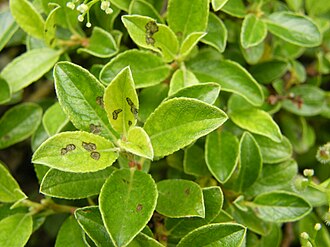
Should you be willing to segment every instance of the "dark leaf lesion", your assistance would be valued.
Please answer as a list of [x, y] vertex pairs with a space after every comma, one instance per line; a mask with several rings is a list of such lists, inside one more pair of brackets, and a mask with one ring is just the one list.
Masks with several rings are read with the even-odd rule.
[[154, 34], [159, 31], [159, 28], [156, 22], [154, 21], [150, 21], [145, 25], [146, 35], [146, 39], [145, 37], [146, 42], [148, 45], [152, 45], [152, 47], [155, 43], [155, 41], [153, 37]]
[[76, 148], [77, 147], [73, 144], [68, 144], [66, 147], [61, 149], [61, 155], [64, 155], [70, 152], [71, 151], [75, 150]]
[[114, 110], [112, 114], [112, 116], [113, 120], [117, 120], [118, 118], [119, 113], [123, 112], [122, 111], [122, 109], [116, 109], [118, 110]]

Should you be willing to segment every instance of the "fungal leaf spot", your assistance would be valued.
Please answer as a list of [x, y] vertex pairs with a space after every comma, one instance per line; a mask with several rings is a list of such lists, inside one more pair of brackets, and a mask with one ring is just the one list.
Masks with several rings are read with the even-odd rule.
[[69, 151], [67, 152], [75, 150], [76, 148], [77, 147], [73, 144], [69, 144], [66, 146], [66, 150]]
[[130, 107], [130, 111], [134, 114], [135, 118], [137, 118], [138, 110], [135, 105], [129, 97], [126, 97], [126, 100], [128, 104]]
[[98, 125], [90, 124], [90, 132], [94, 134], [98, 134], [101, 133], [101, 125]]
[[63, 155], [67, 154], [67, 149], [66, 148], [62, 148], [61, 151], [61, 155]]
[[97, 97], [96, 98], [96, 103], [102, 107], [103, 108], [104, 108], [104, 104], [103, 97], [99, 96]]
[[158, 25], [157, 25], [155, 21], [149, 21], [145, 26], [146, 31], [147, 35], [153, 36], [152, 35], [155, 33], [159, 31]]
[[96, 144], [92, 143], [90, 143], [82, 142], [82, 145], [84, 149], [90, 152], [96, 150]]
[[118, 110], [114, 110], [112, 114], [113, 120], [117, 120], [118, 116], [119, 113], [122, 112], [122, 109], [116, 109]]
[[184, 190], [186, 196], [189, 196], [190, 194], [190, 189], [188, 187], [186, 190], [185, 188], [185, 192]]
[[146, 42], [149, 46], [150, 45], [154, 46], [155, 42], [154, 38], [147, 36], [146, 37]]
[[139, 212], [143, 209], [143, 208], [142, 204], [138, 204], [136, 208], [136, 211]]
[[101, 153], [95, 152], [91, 152], [90, 157], [94, 159], [95, 160], [99, 160], [101, 155], [99, 154]]
[[132, 121], [129, 120], [128, 123], [129, 127], [130, 126], [132, 125]]

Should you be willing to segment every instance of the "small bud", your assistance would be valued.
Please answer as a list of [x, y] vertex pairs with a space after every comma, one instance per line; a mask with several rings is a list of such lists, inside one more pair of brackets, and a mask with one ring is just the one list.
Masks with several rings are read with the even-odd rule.
[[304, 176], [308, 177], [312, 177], [314, 174], [314, 170], [312, 169], [304, 169], [303, 173], [304, 175]]
[[305, 246], [306, 247], [313, 247], [313, 244], [312, 246], [311, 242], [308, 241]]
[[87, 22], [86, 25], [87, 28], [90, 28], [91, 27], [91, 23], [89, 22]]
[[74, 10], [75, 6], [76, 5], [72, 2], [67, 2], [66, 6], [71, 9]]
[[85, 21], [84, 20], [84, 16], [83, 15], [79, 15], [78, 17], [78, 21], [81, 22]]
[[110, 7], [110, 2], [108, 1], [102, 1], [101, 4], [101, 9], [104, 11]]
[[289, 98], [292, 99], [295, 97], [295, 94], [291, 92], [290, 94], [289, 92]]
[[107, 8], [105, 11], [105, 13], [109, 15], [113, 13], [113, 10], [111, 8]]
[[88, 6], [85, 4], [80, 4], [77, 8], [78, 11], [82, 13], [84, 13], [88, 11]]
[[293, 182], [293, 187], [296, 191], [300, 192], [305, 190], [307, 187], [309, 183], [309, 180], [308, 179], [303, 177], [299, 175], [299, 176], [296, 177]]
[[326, 163], [330, 163], [330, 142], [328, 142], [328, 143], [320, 147], [319, 148], [316, 155], [316, 159], [321, 163], [326, 164]]
[[321, 230], [322, 226], [320, 223], [316, 223], [314, 227], [315, 230], [317, 231]]
[[301, 238], [307, 240], [309, 239], [309, 236], [307, 232], [302, 232], [300, 235]]

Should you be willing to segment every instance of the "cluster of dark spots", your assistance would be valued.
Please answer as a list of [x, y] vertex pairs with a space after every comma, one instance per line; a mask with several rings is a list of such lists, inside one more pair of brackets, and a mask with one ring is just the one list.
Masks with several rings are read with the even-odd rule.
[[129, 181], [125, 180], [127, 179], [122, 179], [122, 180], [125, 184], [129, 184]]
[[73, 144], [68, 144], [66, 147], [61, 149], [61, 155], [64, 155], [71, 151], [75, 150], [76, 148], [77, 147]]
[[97, 98], [96, 96], [96, 103], [102, 107], [103, 108], [104, 108], [104, 104], [103, 97], [102, 96], [98, 96]]
[[101, 132], [101, 125], [98, 125], [90, 124], [90, 132], [94, 134], [100, 134]]
[[143, 209], [143, 208], [142, 204], [138, 204], [136, 208], [136, 211], [139, 212]]
[[117, 120], [118, 116], [119, 113], [122, 112], [122, 109], [116, 109], [118, 110], [114, 110], [112, 114], [113, 120]]
[[99, 160], [101, 155], [100, 154], [99, 152], [93, 152], [95, 151], [91, 152], [90, 157], [94, 159], [95, 160]]
[[130, 107], [130, 111], [134, 114], [135, 118], [137, 118], [138, 110], [135, 105], [129, 97], [126, 97], [126, 100], [128, 104]]
[[154, 33], [158, 32], [159, 30], [158, 26], [155, 21], [150, 21], [145, 25], [146, 33], [146, 43], [152, 45], [154, 45], [155, 41], [153, 37]]
[[96, 150], [96, 144], [92, 143], [90, 143], [82, 142], [82, 145], [84, 149], [90, 152]]
[[132, 125], [132, 121], [129, 120], [128, 123], [129, 127], [130, 126]]

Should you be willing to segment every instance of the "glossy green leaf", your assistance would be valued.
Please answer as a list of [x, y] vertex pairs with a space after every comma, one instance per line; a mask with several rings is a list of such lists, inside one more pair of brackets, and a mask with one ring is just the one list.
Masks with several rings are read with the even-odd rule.
[[136, 15], [126, 15], [121, 18], [130, 36], [136, 44], [140, 46], [157, 52], [163, 55], [165, 61], [168, 62], [172, 61], [175, 57], [178, 51], [179, 47], [178, 41], [175, 35], [171, 29], [167, 26], [163, 24], [157, 24], [154, 19], [148, 17]]
[[55, 104], [48, 108], [46, 112], [44, 114], [42, 122], [45, 129], [48, 135], [51, 136], [56, 134], [60, 132], [65, 126], [69, 121], [68, 117], [62, 109], [59, 103], [55, 103]]
[[134, 49], [123, 52], [114, 58], [107, 64], [103, 68], [100, 74], [101, 81], [105, 84], [109, 84], [116, 76], [121, 70], [128, 66], [130, 67], [135, 84], [135, 88], [139, 88], [152, 86], [157, 84], [166, 79], [170, 71], [170, 67], [165, 64], [160, 57], [149, 52]]
[[188, 35], [194, 32], [203, 32], [206, 30], [209, 11], [209, 0], [195, 0], [193, 5], [190, 0], [170, 0], [168, 4], [168, 8], [167, 19], [169, 26], [179, 38], [182, 42]]
[[105, 91], [104, 98], [104, 106], [107, 113], [108, 118], [113, 128], [121, 134], [127, 135], [129, 128], [135, 126], [137, 120], [137, 116], [139, 107], [139, 103], [138, 99], [137, 94], [134, 87], [134, 83], [131, 71], [128, 66], [118, 73], [118, 74], [109, 84]]
[[10, 173], [1, 161], [0, 162], [0, 201], [2, 202], [9, 203], [19, 201], [24, 199], [28, 197], [21, 191], [21, 190], [18, 184], [14, 178], [12, 177]]
[[187, 64], [189, 69], [193, 72], [200, 81], [207, 81], [219, 83], [221, 85], [221, 89], [224, 91], [232, 92], [240, 95], [254, 105], [259, 106], [263, 103], [264, 97], [261, 88], [252, 76], [240, 65], [235, 62], [227, 60], [220, 61], [204, 60], [199, 60]]
[[185, 149], [184, 161], [183, 165], [185, 174], [188, 174], [196, 176], [210, 176], [210, 173], [206, 164], [204, 156], [204, 151], [202, 148], [195, 144]]
[[148, 159], [153, 159], [153, 150], [150, 139], [148, 135], [143, 128], [139, 127], [133, 127], [128, 130], [128, 132], [126, 138], [126, 140], [120, 140], [119, 142], [119, 146], [125, 150], [129, 152]]
[[77, 65], [67, 62], [61, 62], [56, 65], [54, 70], [55, 86], [58, 99], [61, 106], [77, 129], [87, 131], [110, 138], [114, 141], [118, 137], [114, 137], [114, 131], [111, 126], [104, 108], [103, 101], [104, 88], [95, 77], [91, 75], [88, 71]]
[[8, 84], [4, 79], [0, 77], [0, 104], [4, 103], [9, 101], [11, 97], [11, 92], [10, 88]]
[[265, 136], [276, 142], [281, 142], [282, 136], [280, 129], [276, 123], [268, 113], [264, 111], [254, 107], [250, 104], [244, 98], [237, 95], [232, 95], [228, 103], [229, 113], [230, 119], [237, 125], [242, 128], [254, 133]]
[[205, 212], [204, 201], [201, 187], [197, 184], [191, 181], [182, 179], [178, 180], [172, 179], [166, 179], [168, 180], [163, 180], [157, 183], [157, 187], [159, 195], [156, 210], [161, 214], [173, 218], [192, 217], [194, 216], [204, 218], [205, 216]]
[[61, 52], [48, 48], [42, 48], [38, 49], [34, 49], [23, 54], [17, 57], [13, 60], [2, 70], [0, 75], [6, 80], [10, 87], [13, 93], [14, 93], [26, 87], [43, 76], [47, 72], [52, 68], [59, 58]]
[[117, 46], [116, 42], [113, 37], [110, 33], [98, 27], [94, 27], [92, 33], [92, 34], [88, 41], [88, 45], [86, 47], [78, 49], [78, 52], [85, 52], [94, 56], [102, 58], [107, 58], [115, 55], [119, 50]]
[[133, 0], [130, 5], [128, 13], [131, 15], [134, 14], [151, 17], [152, 18], [156, 20], [158, 22], [163, 22], [162, 19], [162, 18], [153, 5], [147, 1], [143, 0]]
[[318, 46], [322, 41], [321, 34], [318, 28], [311, 19], [303, 15], [292, 13], [294, 12], [276, 12], [269, 15], [266, 21], [267, 25], [269, 31], [275, 35], [288, 42], [299, 46], [306, 47], [311, 47]]
[[[18, 26], [14, 19], [9, 10], [0, 12], [0, 24], [1, 22], [0, 31], [0, 51], [5, 47], [7, 43], [14, 34], [18, 29]], [[1, 103], [1, 99], [0, 101]]]
[[237, 180], [235, 180], [235, 186], [238, 191], [245, 191], [256, 181], [260, 174], [262, 169], [262, 157], [257, 142], [249, 132], [244, 132], [243, 136], [241, 137], [239, 149], [240, 156], [239, 157], [239, 170]]
[[228, 132], [218, 130], [209, 134], [206, 139], [205, 150], [205, 157], [206, 163], [210, 171], [215, 178], [221, 183], [225, 183], [230, 177], [234, 171], [238, 160], [239, 148], [239, 142], [236, 136]]
[[222, 11], [232, 16], [240, 18], [244, 18], [246, 14], [246, 9], [244, 4], [242, 0], [230, 0], [221, 8], [221, 12]]
[[145, 123], [144, 127], [151, 140], [154, 151], [154, 155], [160, 157], [170, 154], [186, 146], [198, 138], [207, 134], [222, 125], [227, 119], [226, 114], [218, 108], [198, 100], [185, 98], [175, 98], [163, 102], [149, 117]]
[[189, 55], [192, 50], [197, 44], [206, 34], [205, 32], [193, 32], [188, 35], [187, 36], [183, 41], [180, 48], [179, 53], [182, 56], [180, 57], [185, 57]]
[[263, 42], [256, 46], [255, 46], [245, 49], [241, 47], [241, 51], [243, 56], [247, 62], [248, 63], [253, 65], [254, 64], [258, 63], [261, 59], [264, 53], [265, 49], [265, 42]]
[[47, 45], [51, 47], [54, 47], [56, 43], [55, 41], [56, 39], [57, 22], [55, 21], [57, 20], [59, 11], [61, 7], [59, 6], [58, 6], [52, 10], [49, 14], [45, 22], [44, 29], [44, 40]]
[[175, 71], [172, 76], [170, 83], [169, 91], [168, 94], [169, 96], [184, 88], [188, 86], [194, 85], [199, 83], [198, 79], [195, 76], [192, 72], [183, 67]]
[[326, 13], [330, 10], [330, 2], [326, 0], [317, 1], [311, 0], [306, 0], [305, 3], [305, 7], [309, 15], [314, 16], [314, 15], [317, 16], [322, 15]]
[[114, 246], [106, 229], [104, 225], [102, 220], [100, 211], [98, 206], [89, 206], [87, 207], [79, 208], [75, 211], [74, 215], [79, 224], [83, 229], [86, 233], [93, 241], [98, 247], [112, 247]]
[[72, 132], [64, 132], [56, 135], [48, 139], [37, 149], [31, 160], [35, 163], [41, 164], [63, 171], [80, 173], [93, 172], [104, 169], [109, 166], [117, 159], [118, 155], [117, 150], [110, 141], [100, 136], [81, 131], [76, 131]]
[[250, 68], [250, 72], [255, 79], [259, 82], [261, 83], [268, 84], [272, 82], [276, 79], [280, 78], [285, 74], [288, 69], [288, 64], [286, 61], [278, 60], [271, 60], [269, 61], [263, 62], [255, 65]]
[[141, 232], [133, 239], [127, 247], [164, 247], [164, 245], [163, 245], [154, 239], [154, 238], [147, 235]]
[[260, 175], [256, 182], [246, 191], [247, 195], [255, 196], [265, 192], [284, 189], [288, 187], [292, 186], [293, 179], [297, 174], [298, 168], [297, 163], [292, 159], [279, 164], [264, 164]]
[[141, 171], [125, 169], [114, 172], [108, 179], [102, 188], [99, 199], [100, 209], [103, 221], [112, 240], [116, 246], [125, 246], [143, 229], [150, 219], [155, 209], [158, 195], [155, 183], [151, 176]]
[[261, 152], [263, 161], [265, 163], [278, 163], [286, 160], [290, 158], [292, 154], [292, 146], [289, 140], [288, 140], [284, 135], [281, 142], [275, 142], [268, 138], [263, 136], [257, 135], [253, 136], [257, 142]]
[[42, 17], [37, 11], [33, 5], [32, 3], [31, 3], [27, 0], [11, 0], [9, 1], [10, 5], [10, 9], [12, 14], [15, 19], [15, 20], [24, 31], [30, 35], [37, 38], [42, 39], [43, 39], [44, 35], [44, 21]]
[[84, 247], [88, 246], [85, 240], [84, 232], [83, 231], [73, 216], [69, 216], [64, 222], [61, 226], [61, 227], [56, 238], [55, 247]]
[[220, 10], [228, 1], [229, 0], [213, 0], [211, 1], [213, 10], [216, 11]]
[[120, 9], [125, 11], [128, 12], [129, 7], [131, 0], [111, 0], [112, 5], [113, 4]]
[[26, 215], [21, 213], [17, 213], [1, 220], [0, 223], [0, 246], [20, 247], [25, 246], [29, 238], [32, 233], [32, 226], [33, 224], [31, 215]]
[[184, 237], [188, 233], [201, 226], [208, 224], [218, 216], [220, 212], [223, 202], [223, 195], [221, 189], [217, 185], [213, 187], [207, 187], [202, 190], [203, 194], [205, 209], [205, 218], [194, 217], [188, 218], [167, 218], [165, 222], [165, 226], [168, 231], [171, 232], [171, 235], [180, 238]]
[[258, 216], [263, 220], [273, 222], [286, 222], [295, 221], [300, 219], [307, 215], [312, 209], [310, 204], [302, 198], [295, 194], [289, 192], [281, 191], [274, 191], [272, 192], [267, 192], [259, 195], [254, 199], [253, 204], [253, 208]]
[[37, 104], [33, 103], [22, 103], [11, 108], [4, 114], [0, 120], [0, 149], [8, 147], [24, 140], [33, 134], [37, 129], [42, 117], [42, 109]]
[[193, 231], [188, 234], [183, 238], [181, 240], [177, 246], [180, 247], [190, 247], [211, 246], [223, 246], [238, 247], [242, 246], [245, 236], [246, 232], [246, 228], [242, 225], [231, 223], [221, 223], [219, 224], [210, 224], [199, 228]]
[[40, 186], [40, 192], [46, 195], [59, 198], [71, 199], [75, 199], [86, 198], [94, 195], [98, 195], [105, 181], [111, 174], [114, 170], [113, 166], [96, 172], [82, 173], [77, 173], [65, 172], [58, 170], [54, 169], [50, 169], [43, 178], [42, 182]]
[[48, 137], [49, 139], [49, 136], [44, 128], [43, 124], [41, 122], [36, 130], [31, 137], [31, 146], [33, 153]]
[[227, 31], [226, 27], [222, 21], [218, 16], [213, 13], [209, 13], [208, 22], [207, 29], [206, 27], [206, 32], [207, 34], [202, 38], [202, 42], [211, 46], [218, 50], [219, 52], [223, 52], [225, 50], [227, 39]]
[[240, 36], [240, 41], [242, 45], [242, 47], [246, 49], [250, 47], [255, 46], [259, 44], [266, 38], [267, 32], [267, 27], [265, 23], [254, 14], [250, 14], [246, 15], [243, 21]]
[[176, 92], [168, 97], [168, 99], [177, 97], [181, 97], [194, 98], [209, 104], [214, 104], [219, 95], [221, 87], [216, 83], [202, 83], [200, 84], [192, 85], [181, 89]]
[[289, 92], [291, 94], [297, 99], [297, 96], [302, 101], [301, 105], [293, 100], [287, 99], [283, 101], [282, 105], [284, 109], [295, 114], [302, 116], [313, 116], [317, 115], [322, 111], [325, 101], [325, 92], [319, 88], [315, 86], [311, 85], [298, 85], [298, 86], [291, 88]]

